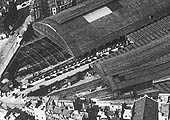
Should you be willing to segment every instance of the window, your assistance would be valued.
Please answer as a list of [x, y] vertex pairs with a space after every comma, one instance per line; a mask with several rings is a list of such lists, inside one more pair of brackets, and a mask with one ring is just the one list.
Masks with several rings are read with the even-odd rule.
[[56, 7], [53, 7], [52, 9], [52, 13], [54, 16], [57, 12]]

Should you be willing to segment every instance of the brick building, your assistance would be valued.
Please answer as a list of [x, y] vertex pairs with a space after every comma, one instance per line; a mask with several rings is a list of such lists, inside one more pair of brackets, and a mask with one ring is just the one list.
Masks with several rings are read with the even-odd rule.
[[32, 17], [33, 17], [35, 21], [42, 19], [49, 16], [49, 10], [48, 1], [46, 0], [34, 0], [31, 5], [30, 8]]
[[34, 21], [37, 21], [49, 16], [51, 16], [57, 14], [59, 12], [71, 7], [76, 5], [82, 2], [87, 1], [85, 0], [34, 0], [34, 2], [32, 2], [30, 9], [31, 7], [31, 14], [34, 19]]

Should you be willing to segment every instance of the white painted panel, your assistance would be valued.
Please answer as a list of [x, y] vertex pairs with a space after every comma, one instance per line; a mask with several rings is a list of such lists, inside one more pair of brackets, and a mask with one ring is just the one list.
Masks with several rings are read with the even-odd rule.
[[104, 7], [102, 8], [101, 8], [97, 10], [87, 14], [83, 16], [86, 20], [90, 23], [105, 16], [111, 14], [112, 12], [108, 7]]

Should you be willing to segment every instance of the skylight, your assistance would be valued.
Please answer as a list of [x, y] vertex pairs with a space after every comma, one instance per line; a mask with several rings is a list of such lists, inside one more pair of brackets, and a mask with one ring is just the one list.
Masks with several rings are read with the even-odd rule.
[[104, 7], [102, 8], [101, 8], [97, 10], [87, 14], [83, 16], [86, 20], [90, 23], [105, 16], [111, 14], [112, 12], [108, 7]]

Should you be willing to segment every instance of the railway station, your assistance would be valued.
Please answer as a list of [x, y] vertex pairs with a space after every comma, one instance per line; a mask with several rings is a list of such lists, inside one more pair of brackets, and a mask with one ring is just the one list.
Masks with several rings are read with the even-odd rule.
[[0, 0], [0, 95], [0, 120], [169, 120], [170, 118], [170, 60], [170, 0], [27, 0]]

